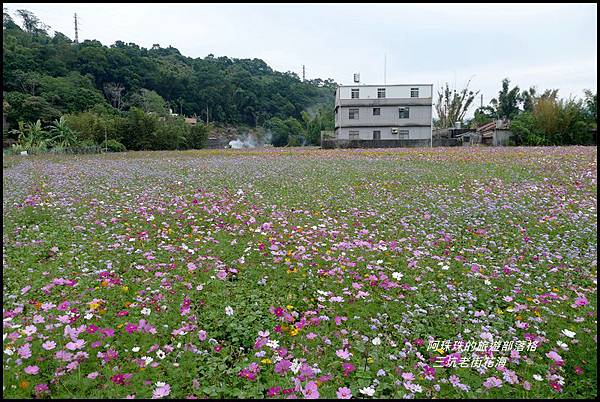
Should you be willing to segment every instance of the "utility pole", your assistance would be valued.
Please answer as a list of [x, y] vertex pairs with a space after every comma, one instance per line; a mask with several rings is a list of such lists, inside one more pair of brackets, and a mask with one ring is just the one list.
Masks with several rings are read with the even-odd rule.
[[483, 94], [481, 94], [480, 97], [480, 106], [482, 109], [483, 105]]
[[306, 81], [305, 80], [305, 65], [303, 65], [302, 68], [302, 82]]
[[209, 110], [207, 105], [206, 110], [206, 124], [208, 127], [209, 121]]
[[387, 65], [387, 55], [388, 54], [384, 53], [384, 85], [386, 85], [386, 81]]
[[75, 34], [75, 43], [78, 43], [78, 26], [77, 15], [75, 12], [74, 16], [74, 20]]

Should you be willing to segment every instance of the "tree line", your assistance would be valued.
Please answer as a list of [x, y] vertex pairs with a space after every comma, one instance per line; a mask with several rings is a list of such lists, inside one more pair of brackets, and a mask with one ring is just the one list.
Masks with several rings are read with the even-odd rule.
[[[20, 26], [5, 8], [3, 14], [3, 113], [10, 126], [20, 128], [12, 132], [5, 132], [3, 136], [17, 138], [26, 125], [34, 127], [39, 119], [41, 129], [64, 117], [65, 124], [73, 130], [81, 141], [104, 141], [104, 133], [96, 132], [106, 130], [111, 140], [120, 143], [129, 149], [178, 149], [198, 146], [198, 129], [184, 127], [181, 116], [197, 117], [206, 132], [206, 123], [270, 127], [277, 132], [277, 145], [287, 145], [286, 137], [293, 143], [316, 144], [319, 137], [315, 131], [333, 126], [333, 116], [330, 123], [324, 123], [325, 107], [331, 107], [336, 86], [335, 81], [316, 79], [303, 81], [293, 72], [277, 72], [260, 59], [239, 59], [209, 55], [203, 58], [187, 57], [171, 46], [164, 48], [157, 43], [148, 50], [133, 43], [116, 42], [108, 47], [93, 39], [77, 44], [59, 31], [49, 36], [49, 27], [28, 10], [16, 10]], [[286, 121], [286, 130], [281, 130], [281, 121]]]
[[476, 128], [500, 119], [510, 120], [510, 128], [513, 135], [511, 142], [515, 145], [587, 145], [596, 144], [597, 114], [597, 93], [584, 89], [584, 97], [580, 99], [570, 97], [566, 99], [559, 98], [557, 89], [550, 89], [540, 92], [534, 87], [521, 91], [518, 85], [511, 87], [510, 79], [504, 78], [498, 96], [490, 101], [488, 105], [477, 108], [472, 119], [465, 119], [466, 113], [480, 91], [469, 90], [470, 81], [461, 89], [450, 90], [447, 83], [438, 92], [435, 107], [438, 118], [433, 121], [437, 128], [450, 128], [457, 122], [461, 122], [465, 127]]

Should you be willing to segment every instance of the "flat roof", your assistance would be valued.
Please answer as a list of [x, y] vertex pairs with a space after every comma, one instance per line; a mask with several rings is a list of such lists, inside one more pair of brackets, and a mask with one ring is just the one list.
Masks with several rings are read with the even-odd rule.
[[381, 87], [400, 86], [433, 86], [433, 84], [418, 84], [414, 83], [404, 84], [363, 84], [357, 83], [352, 85], [346, 84], [341, 84], [337, 86], [340, 87]]

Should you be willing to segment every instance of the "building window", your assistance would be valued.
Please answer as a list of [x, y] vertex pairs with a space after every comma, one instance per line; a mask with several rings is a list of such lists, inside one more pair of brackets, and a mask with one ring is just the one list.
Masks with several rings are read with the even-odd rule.
[[402, 119], [408, 119], [409, 117], [409, 107], [400, 107], [399, 110], [399, 118]]
[[349, 109], [349, 119], [359, 119], [359, 109], [357, 108], [351, 109], [353, 108]]
[[373, 140], [380, 140], [381, 138], [381, 131], [379, 130], [374, 130], [373, 133]]
[[379, 116], [380, 114], [380, 108], [373, 108], [373, 116]]
[[399, 130], [399, 139], [409, 139], [409, 130]]
[[359, 131], [357, 130], [350, 130], [349, 133], [349, 139], [352, 140], [358, 140], [359, 138]]
[[411, 98], [418, 98], [419, 96], [419, 88], [411, 88]]
[[351, 89], [351, 98], [354, 99], [358, 99], [359, 97], [359, 89]]
[[386, 96], [386, 89], [384, 88], [378, 88], [377, 93], [377, 97], [380, 98], [385, 98]]

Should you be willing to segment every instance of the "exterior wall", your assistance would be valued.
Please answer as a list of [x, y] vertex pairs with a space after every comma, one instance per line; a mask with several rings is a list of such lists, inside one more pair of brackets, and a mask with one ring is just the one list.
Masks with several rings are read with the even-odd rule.
[[[373, 141], [373, 131], [381, 131], [380, 143], [392, 141], [403, 144], [405, 137], [400, 138], [400, 134], [392, 134], [392, 128], [409, 131], [408, 140], [427, 140], [429, 146], [431, 142], [432, 104], [432, 85], [416, 84], [409, 84], [405, 85], [350, 85], [338, 87], [335, 100], [335, 138], [341, 141], [349, 141], [349, 131], [358, 131], [359, 140]], [[399, 107], [409, 107], [409, 117], [400, 119], [399, 114]], [[386, 88], [386, 98], [377, 98], [378, 88]], [[358, 118], [350, 119], [349, 115], [350, 109], [358, 109]], [[350, 91], [355, 88], [359, 88], [359, 97], [352, 99]], [[411, 98], [411, 88], [419, 88], [419, 97]], [[373, 115], [373, 108], [380, 108], [380, 115]], [[359, 142], [353, 141], [354, 146]]]
[[[378, 130], [381, 132], [381, 140], [400, 140], [400, 134], [392, 134], [391, 129], [393, 128], [388, 126], [358, 127], [350, 127], [342, 126], [342, 128], [337, 128], [335, 131], [335, 138], [342, 140], [349, 140], [349, 131], [359, 131], [359, 139], [364, 140], [373, 140], [373, 131]], [[395, 126], [409, 131], [408, 139], [426, 139], [429, 143], [431, 136], [431, 131], [430, 126], [423, 127], [413, 126]]]
[[[400, 127], [423, 126], [430, 127], [431, 123], [431, 106], [409, 106], [409, 118], [399, 118], [399, 106], [365, 106], [347, 107], [343, 106], [338, 109], [337, 123], [336, 126], [342, 125], [342, 128], [349, 127]], [[349, 119], [349, 112], [351, 108], [359, 110], [359, 119]], [[374, 117], [373, 112], [374, 107], [380, 108], [380, 115]], [[428, 136], [430, 134], [428, 129]]]
[[358, 84], [356, 85], [346, 85], [338, 87], [339, 94], [336, 94], [336, 98], [341, 96], [341, 99], [351, 99], [351, 89], [359, 89], [359, 99], [377, 99], [377, 88], [386, 88], [386, 98], [411, 98], [411, 88], [419, 88], [419, 98], [432, 98], [432, 84], [382, 85], [364, 85]]
[[512, 131], [501, 129], [499, 129], [494, 131], [493, 144], [495, 146], [505, 146], [509, 145], [509, 141], [512, 135]]

